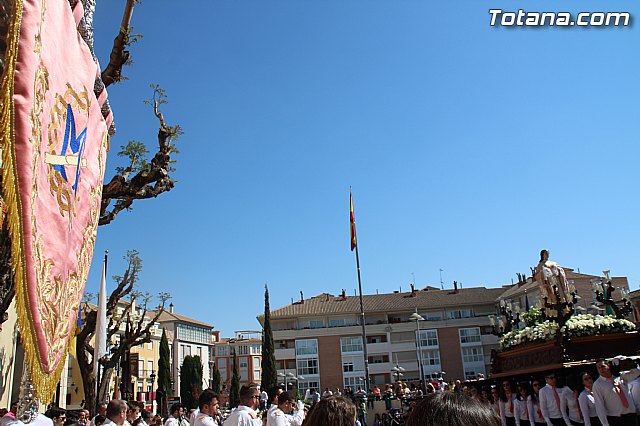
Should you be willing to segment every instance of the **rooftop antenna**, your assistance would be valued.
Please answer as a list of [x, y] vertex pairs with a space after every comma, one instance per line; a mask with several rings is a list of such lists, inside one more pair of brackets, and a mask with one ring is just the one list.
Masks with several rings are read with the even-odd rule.
[[412, 274], [412, 282], [415, 287], [416, 282], [415, 279], [415, 275], [412, 271], [411, 276]]
[[444, 285], [443, 281], [442, 276], [443, 269], [441, 268], [439, 269], [440, 275], [440, 279], [441, 289], [444, 290]]

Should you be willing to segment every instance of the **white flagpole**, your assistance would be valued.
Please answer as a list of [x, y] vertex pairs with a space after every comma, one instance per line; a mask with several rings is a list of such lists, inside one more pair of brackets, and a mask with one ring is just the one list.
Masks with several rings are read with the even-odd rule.
[[106, 279], [108, 251], [105, 251], [105, 254], [98, 301], [95, 340], [95, 344], [93, 361], [94, 367], [94, 372], [96, 376], [96, 396], [99, 391], [99, 384], [100, 374], [98, 360], [107, 354], [107, 332], [106, 307], [107, 303], [106, 284]]

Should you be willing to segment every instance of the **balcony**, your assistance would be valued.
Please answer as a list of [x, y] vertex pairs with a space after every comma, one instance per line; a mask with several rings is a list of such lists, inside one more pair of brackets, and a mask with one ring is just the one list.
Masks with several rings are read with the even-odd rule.
[[295, 359], [296, 357], [296, 352], [295, 348], [290, 348], [292, 349], [276, 349], [275, 351], [275, 355], [276, 359]]

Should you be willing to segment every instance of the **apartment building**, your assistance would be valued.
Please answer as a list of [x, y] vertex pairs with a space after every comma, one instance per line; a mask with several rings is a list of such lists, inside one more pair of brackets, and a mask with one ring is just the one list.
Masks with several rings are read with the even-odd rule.
[[173, 391], [175, 395], [179, 395], [180, 383], [180, 376], [179, 371], [185, 356], [199, 356], [201, 360], [203, 368], [203, 388], [208, 388], [210, 381], [210, 358], [216, 335], [212, 330], [213, 326], [209, 324], [178, 314], [174, 310], [174, 305], [170, 304], [168, 311], [164, 311], [158, 319], [161, 328], [164, 328], [167, 332], [170, 347], [172, 354], [172, 368]]
[[235, 337], [231, 338], [222, 338], [214, 345], [215, 362], [220, 372], [222, 384], [229, 388], [233, 371], [233, 358], [236, 353], [241, 386], [250, 383], [261, 384], [262, 331], [243, 330], [245, 331], [235, 331]]
[[[420, 290], [364, 296], [366, 343], [363, 342], [360, 321], [360, 297], [346, 295], [344, 291], [338, 296], [326, 293], [273, 310], [271, 314], [278, 374], [296, 377], [299, 389], [357, 387], [364, 383], [365, 369], [362, 343], [367, 344], [368, 360], [371, 383], [380, 385], [397, 381], [420, 381], [420, 363], [426, 379], [444, 376], [445, 380], [461, 379], [489, 373], [491, 349], [497, 347], [497, 337], [491, 334], [489, 316], [496, 313], [496, 300], [504, 292], [503, 288], [490, 289], [482, 287], [448, 290], [426, 287]], [[425, 320], [415, 321], [409, 318], [416, 312]], [[401, 367], [402, 373], [396, 374], [393, 367]]]
[[[604, 280], [603, 276], [584, 274], [567, 267], [563, 267], [568, 281], [575, 286], [579, 298], [576, 308], [577, 313], [603, 313], [604, 309], [599, 305], [595, 298], [595, 293], [592, 286], [595, 281]], [[513, 285], [508, 287], [499, 299], [511, 303], [515, 302], [522, 309], [526, 308], [527, 301], [530, 306], [536, 306], [539, 302], [542, 303], [539, 284], [530, 277], [528, 277]], [[617, 301], [621, 300], [622, 296], [620, 289], [629, 290], [628, 280], [627, 277], [611, 277], [612, 283], [617, 290], [613, 292], [613, 298]]]

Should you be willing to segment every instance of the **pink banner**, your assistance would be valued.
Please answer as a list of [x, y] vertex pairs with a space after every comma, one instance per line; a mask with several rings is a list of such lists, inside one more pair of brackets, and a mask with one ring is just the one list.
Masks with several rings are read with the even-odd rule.
[[3, 150], [3, 190], [9, 209], [9, 221], [12, 238], [12, 257], [16, 270], [16, 295], [21, 335], [38, 395], [42, 401], [49, 401], [60, 378], [70, 340], [74, 333], [78, 310], [92, 259], [99, 216], [103, 177], [109, 141], [108, 126], [101, 113], [101, 106], [94, 92], [94, 83], [100, 68], [77, 31], [77, 23], [67, 0], [16, 0], [16, 6], [8, 37], [7, 69], [3, 77], [2, 145], [9, 148]]

